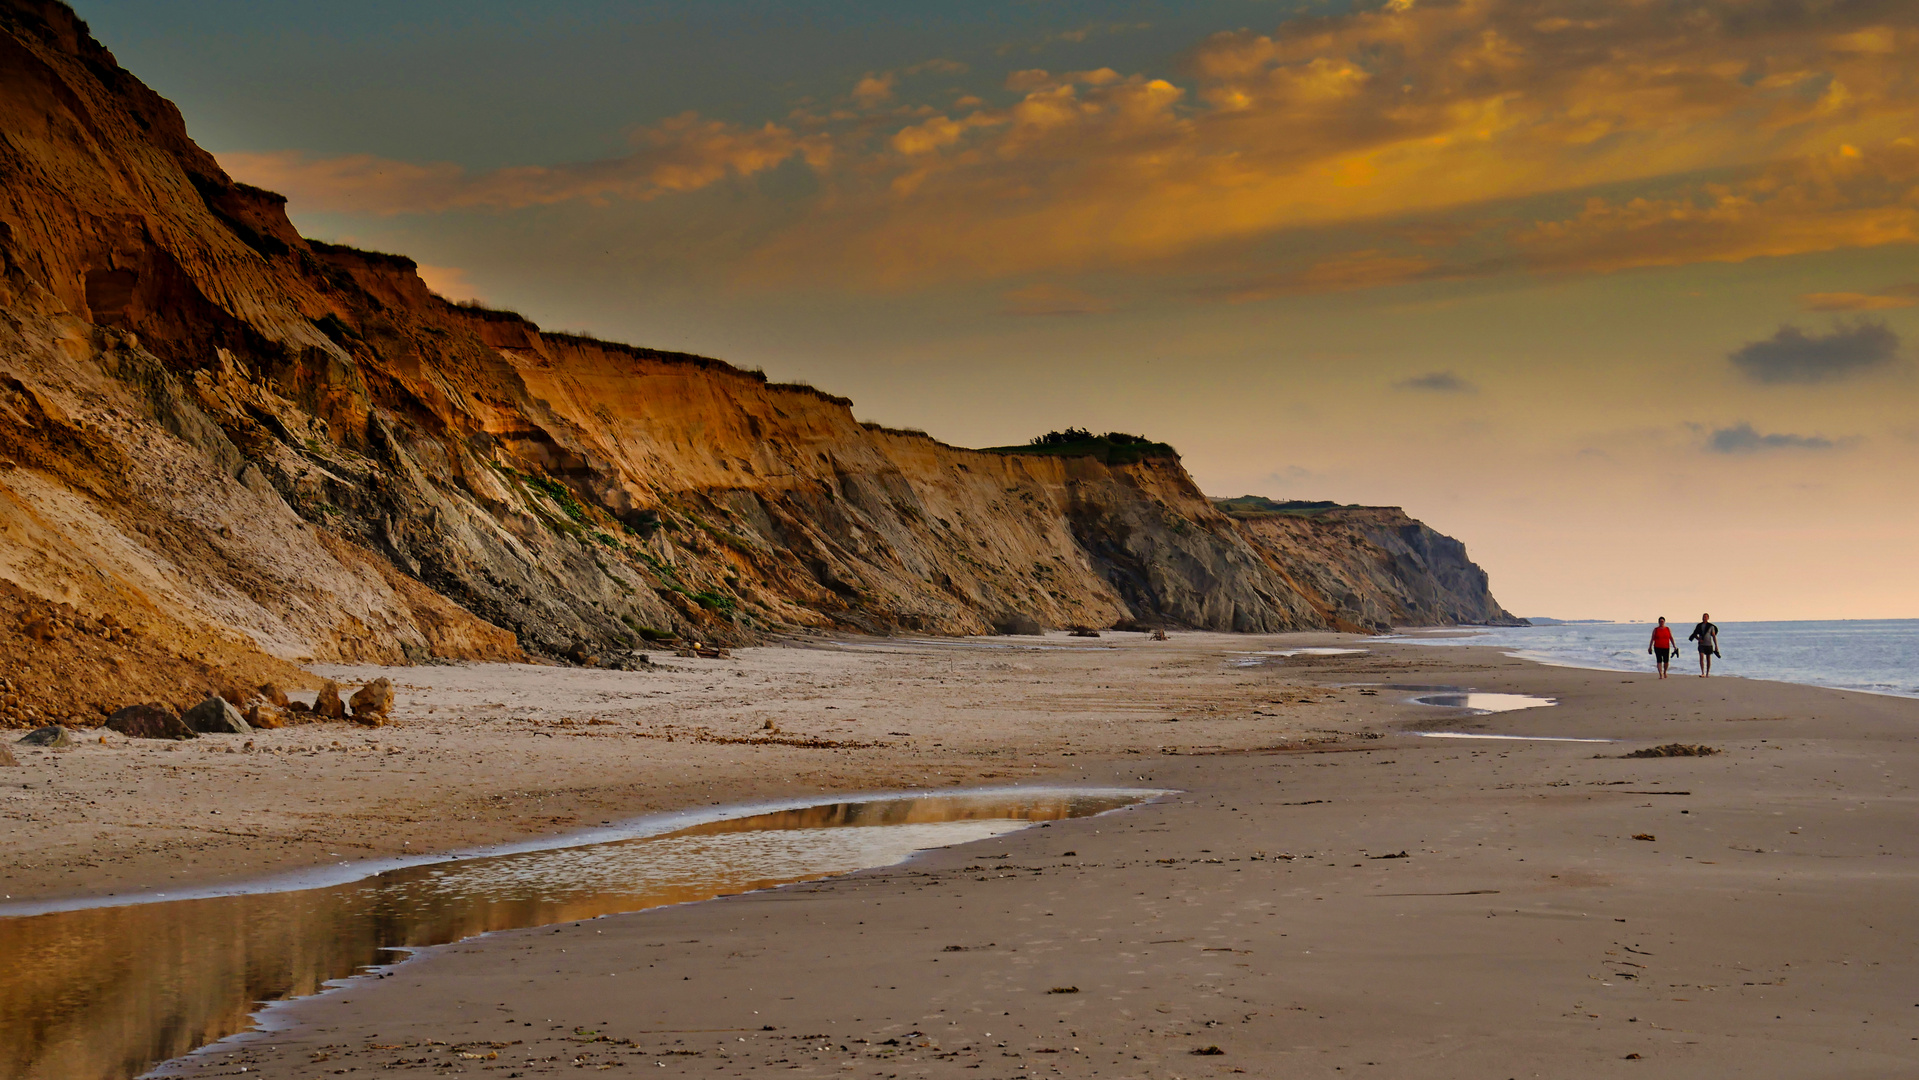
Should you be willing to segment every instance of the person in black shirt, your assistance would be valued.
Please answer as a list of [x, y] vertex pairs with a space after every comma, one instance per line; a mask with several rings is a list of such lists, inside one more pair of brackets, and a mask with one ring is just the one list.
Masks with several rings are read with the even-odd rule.
[[1719, 628], [1711, 622], [1709, 613], [1701, 615], [1701, 620], [1689, 635], [1688, 640], [1697, 642], [1698, 652], [1701, 670], [1701, 677], [1708, 677], [1711, 672], [1712, 659], [1720, 655], [1717, 643]]

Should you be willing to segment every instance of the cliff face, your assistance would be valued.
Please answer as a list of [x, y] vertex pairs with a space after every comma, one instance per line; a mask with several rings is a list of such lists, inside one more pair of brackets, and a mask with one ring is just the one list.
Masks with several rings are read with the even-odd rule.
[[[280, 197], [235, 183], [189, 139], [177, 110], [120, 68], [64, 6], [33, 0], [0, 0], [0, 581], [16, 583], [26, 604], [68, 604], [68, 616], [111, 612], [163, 641], [210, 633], [234, 649], [287, 658], [386, 660], [604, 654], [670, 633], [725, 642], [798, 627], [972, 633], [1018, 624], [1110, 626], [1118, 620], [1254, 631], [1505, 617], [1460, 546], [1393, 511], [1353, 511], [1319, 520], [1236, 520], [1216, 510], [1170, 457], [1109, 466], [1093, 458], [975, 452], [857, 422], [847, 401], [805, 387], [776, 385], [717, 361], [541, 332], [519, 316], [450, 304], [428, 292], [409, 260], [306, 241], [288, 223]], [[213, 676], [183, 666], [181, 695]]]

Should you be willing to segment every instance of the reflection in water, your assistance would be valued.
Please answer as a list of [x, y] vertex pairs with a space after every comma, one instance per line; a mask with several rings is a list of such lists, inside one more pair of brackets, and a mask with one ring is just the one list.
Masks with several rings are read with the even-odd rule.
[[488, 931], [528, 927], [697, 900], [894, 863], [916, 851], [976, 840], [1019, 829], [1025, 822], [1086, 816], [1134, 803], [1154, 792], [940, 796], [832, 804], [713, 822], [660, 836], [416, 866], [332, 887], [74, 910], [0, 920], [0, 1079], [120, 1080], [248, 1027], [256, 1003], [318, 992], [326, 982], [396, 958], [390, 950], [443, 944]]
[[1434, 706], [1471, 709], [1483, 713], [1503, 712], [1556, 705], [1556, 699], [1523, 694], [1472, 692], [1429, 694], [1413, 698], [1416, 703]]
[[1612, 743], [1614, 739], [1550, 736], [1531, 736], [1500, 734], [1415, 731], [1409, 734], [1429, 738], [1512, 741], [1542, 741], [1580, 743]]

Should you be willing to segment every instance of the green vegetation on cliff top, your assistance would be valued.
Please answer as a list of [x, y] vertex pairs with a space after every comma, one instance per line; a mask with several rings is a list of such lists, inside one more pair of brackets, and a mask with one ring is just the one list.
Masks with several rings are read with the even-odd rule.
[[1232, 498], [1218, 498], [1210, 500], [1215, 508], [1231, 516], [1239, 518], [1252, 518], [1275, 515], [1313, 517], [1346, 506], [1332, 501], [1287, 500], [1279, 501], [1260, 496], [1245, 495]]
[[1071, 427], [1034, 437], [1028, 444], [983, 448], [984, 452], [1007, 454], [1031, 454], [1070, 457], [1093, 457], [1108, 465], [1131, 464], [1147, 458], [1178, 458], [1178, 452], [1168, 444], [1153, 441], [1141, 436], [1112, 432], [1096, 435], [1085, 429]]

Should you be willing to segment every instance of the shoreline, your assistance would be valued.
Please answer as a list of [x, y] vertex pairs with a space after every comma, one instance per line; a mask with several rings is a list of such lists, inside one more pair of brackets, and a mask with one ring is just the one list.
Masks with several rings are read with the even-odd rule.
[[[1480, 646], [1438, 650], [1358, 639], [1368, 652], [1233, 665], [1250, 648], [1345, 647], [1331, 635], [1183, 635], [1168, 643], [1002, 655], [934, 648], [744, 657], [741, 677], [779, 674], [740, 726], [783, 708], [782, 728], [862, 726], [920, 733], [900, 746], [826, 750], [639, 739], [661, 773], [713, 762], [707, 793], [802, 779], [794, 763], [841, 762], [811, 776], [841, 792], [880, 768], [917, 770], [924, 794], [1005, 781], [1179, 788], [1179, 793], [1128, 812], [1124, 829], [1072, 821], [915, 856], [905, 863], [785, 888], [532, 930], [502, 931], [431, 950], [339, 993], [274, 1006], [287, 1025], [170, 1064], [168, 1074], [306, 1077], [317, 1054], [346, 1067], [480, 1068], [447, 1048], [458, 1043], [530, 1077], [589, 1061], [643, 1065], [662, 1074], [739, 1075], [776, 1065], [832, 1076], [848, 1061], [938, 1077], [971, 1064], [1105, 1077], [1189, 1075], [1202, 1064], [1189, 1051], [1221, 1045], [1220, 1069], [1342, 1077], [1372, 1061], [1443, 1077], [1530, 1066], [1553, 1076], [1610, 1075], [1627, 1052], [1668, 1059], [1669, 1075], [1822, 1074], [1835, 1058], [1880, 1073], [1919, 1063], [1907, 990], [1919, 973], [1897, 934], [1919, 890], [1919, 855], [1908, 829], [1919, 702], [1752, 680], [1682, 680], [1535, 664]], [[1480, 715], [1403, 704], [1391, 683], [1454, 684], [1556, 697], [1557, 706]], [[1126, 1051], [1102, 1065], [1044, 1041], [996, 1047], [977, 1032], [1023, 1023], [1022, 1039], [1063, 1019], [1076, 1039]], [[1612, 749], [1587, 744], [1411, 738], [1414, 728], [1441, 726], [1465, 732], [1621, 738]], [[674, 722], [748, 708], [706, 672]], [[535, 724], [487, 746], [583, 760]], [[1623, 751], [1666, 741], [1711, 742], [1715, 757], [1624, 760]], [[424, 717], [454, 740], [478, 738], [491, 721]], [[1769, 1026], [1788, 1000], [1796, 1016], [1785, 1044]], [[679, 1032], [733, 1026], [749, 1044]], [[760, 756], [755, 780], [719, 754]], [[844, 1032], [826, 1051], [794, 1034]], [[1617, 917], [1636, 935], [1608, 945]], [[1642, 980], [1615, 958], [1662, 971]], [[1821, 977], [1851, 963], [1859, 979]], [[803, 684], [789, 665], [818, 664]], [[386, 788], [420, 780], [391, 772]]]
[[[1385, 637], [1393, 642], [1443, 648], [1460, 647], [1460, 644], [1422, 639], [1457, 638], [1464, 644], [1471, 638], [1502, 632], [1531, 629], [1550, 631], [1566, 628], [1581, 629], [1595, 625], [1645, 627], [1649, 633], [1653, 623], [1615, 622], [1601, 624], [1577, 623], [1546, 624], [1532, 627], [1479, 626], [1397, 628]], [[1606, 666], [1516, 644], [1474, 646], [1495, 649], [1513, 659], [1525, 660], [1552, 667], [1566, 667], [1581, 670], [1634, 673], [1644, 671], [1641, 666]], [[1765, 674], [1746, 674], [1715, 671], [1711, 677], [1782, 683], [1790, 685], [1915, 700], [1919, 700], [1919, 688], [1902, 690], [1784, 678]], [[1919, 632], [1919, 619], [1862, 619], [1858, 620], [1788, 620], [1724, 625], [1728, 626], [1813, 625], [1863, 623], [1909, 623]], [[1683, 655], [1673, 658], [1676, 666], [1682, 658], [1696, 665], [1696, 653], [1681, 648]], [[1697, 671], [1690, 670], [1679, 674], [1697, 677]]]

